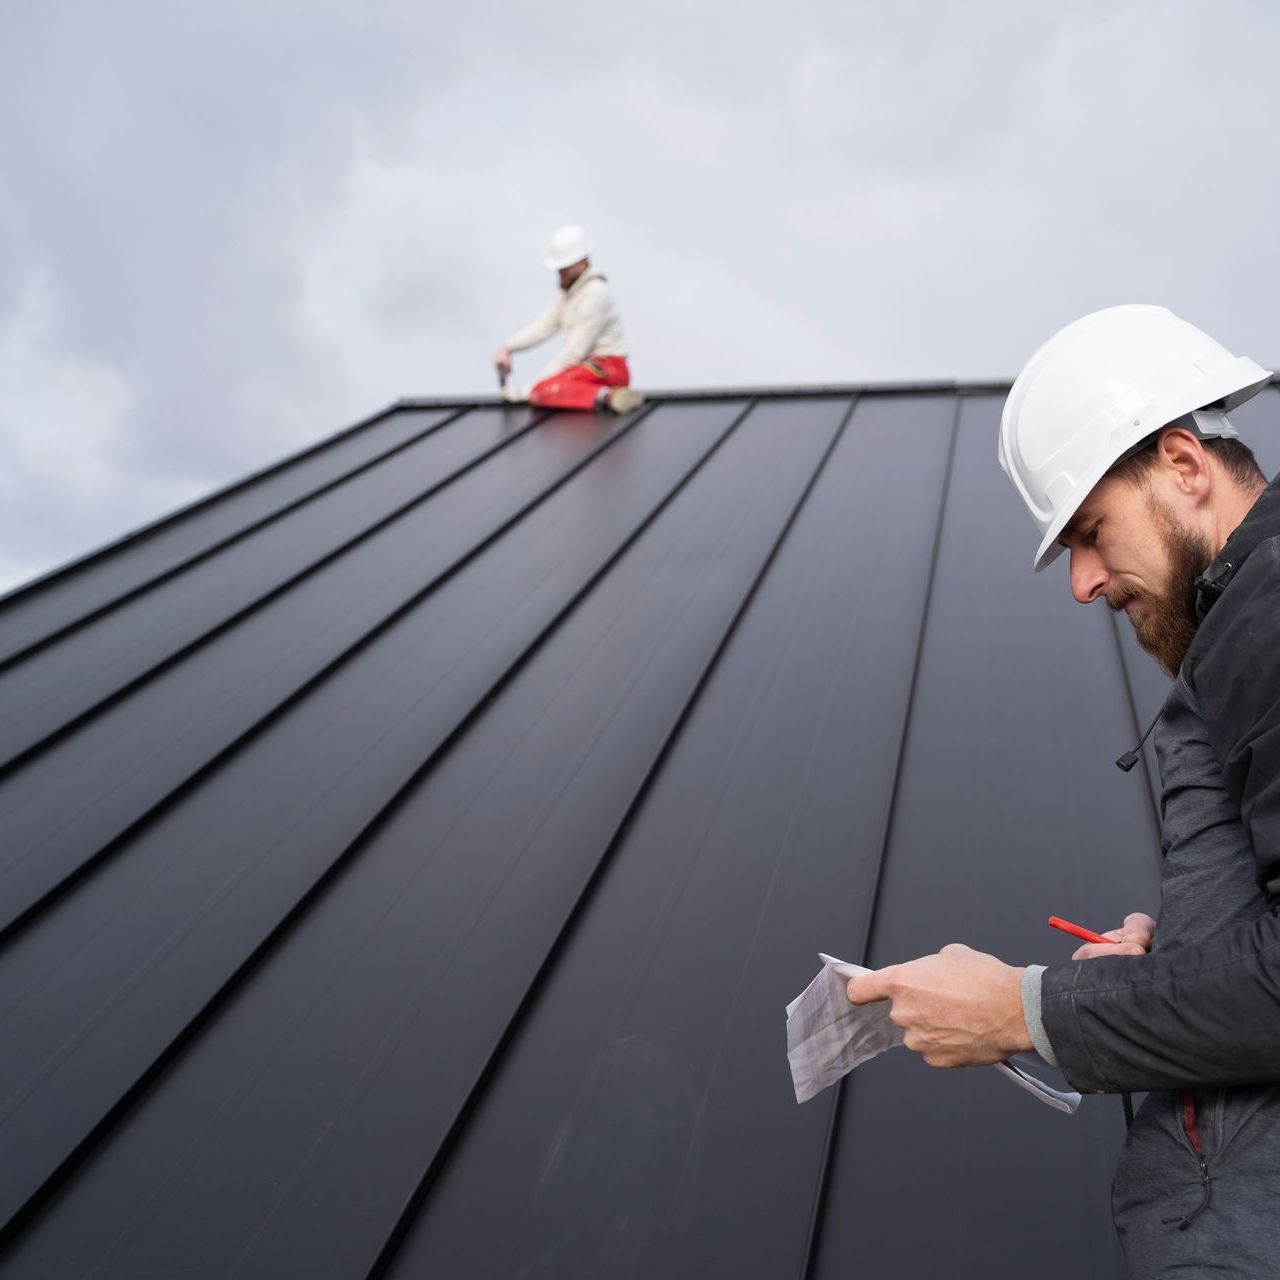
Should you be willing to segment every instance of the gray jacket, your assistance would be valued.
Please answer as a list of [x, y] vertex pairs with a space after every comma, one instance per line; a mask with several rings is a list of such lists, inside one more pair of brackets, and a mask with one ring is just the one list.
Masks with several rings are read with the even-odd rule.
[[1133, 1279], [1172, 1276], [1280, 1277], [1280, 487], [1267, 488], [1197, 585], [1199, 628], [1166, 704], [1154, 741], [1161, 772], [1163, 864], [1159, 926], [1150, 956], [1105, 958], [1050, 967], [1041, 977], [1041, 1015], [1058, 1063], [1075, 1088], [1090, 1092], [1153, 1091], [1139, 1112], [1117, 1169], [1113, 1197], [1116, 1222]]

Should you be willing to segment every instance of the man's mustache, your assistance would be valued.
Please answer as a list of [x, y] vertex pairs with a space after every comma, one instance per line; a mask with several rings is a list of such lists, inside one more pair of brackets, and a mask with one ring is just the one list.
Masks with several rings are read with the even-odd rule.
[[1118, 585], [1105, 594], [1105, 599], [1109, 608], [1114, 611], [1121, 611], [1127, 603], [1140, 599], [1143, 594], [1134, 588], [1127, 585]]

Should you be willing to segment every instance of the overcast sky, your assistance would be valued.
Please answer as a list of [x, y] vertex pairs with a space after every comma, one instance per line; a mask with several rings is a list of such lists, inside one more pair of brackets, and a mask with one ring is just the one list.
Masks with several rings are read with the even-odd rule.
[[[762, 5], [663, 0], [632, 4], [396, 3], [373, 0], [46, 0], [4, 6], [0, 44], [0, 591], [405, 396], [493, 392], [490, 355], [552, 292], [542, 242], [559, 222], [585, 222], [622, 307], [637, 383], [651, 387], [1012, 376], [1039, 341], [1074, 316], [1115, 302], [1160, 301], [1271, 368], [1278, 359], [1275, 137], [1280, 95], [1280, 7], [1263, 3], [838, 2]], [[516, 376], [534, 373], [549, 352], [524, 355]]]

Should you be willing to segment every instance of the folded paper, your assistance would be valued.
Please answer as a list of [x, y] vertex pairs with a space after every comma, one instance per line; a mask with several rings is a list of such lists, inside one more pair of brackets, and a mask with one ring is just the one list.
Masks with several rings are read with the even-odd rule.
[[[787, 1005], [787, 1050], [797, 1102], [805, 1102], [866, 1061], [903, 1042], [903, 1030], [890, 1020], [890, 1002], [886, 1000], [862, 1006], [850, 1004], [846, 992], [847, 980], [872, 970], [819, 954], [824, 967], [799, 996]], [[1082, 1100], [1078, 1093], [1057, 1090], [1036, 1078], [1014, 1061], [994, 1064], [1006, 1078], [1047, 1105], [1073, 1115]]]

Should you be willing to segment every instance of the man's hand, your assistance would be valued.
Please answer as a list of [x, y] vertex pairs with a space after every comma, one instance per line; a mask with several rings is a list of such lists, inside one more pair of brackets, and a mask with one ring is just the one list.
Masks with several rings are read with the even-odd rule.
[[499, 348], [494, 357], [494, 364], [500, 376], [504, 378], [510, 375], [512, 364], [512, 359], [510, 349], [504, 346]]
[[1116, 945], [1088, 943], [1081, 946], [1072, 954], [1072, 959], [1077, 960], [1107, 956], [1126, 955], [1143, 955], [1149, 951], [1156, 927], [1156, 921], [1144, 913], [1131, 913], [1125, 917], [1123, 925], [1120, 929], [1105, 931], [1102, 936], [1113, 939]]
[[949, 1067], [997, 1063], [1015, 1053], [1034, 1049], [1023, 1018], [1020, 986], [1022, 970], [960, 944], [947, 945], [939, 953], [851, 979], [847, 988], [848, 999], [855, 1005], [890, 999], [892, 1021], [905, 1029], [905, 1047], [921, 1054], [930, 1066]]

